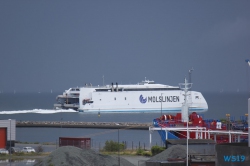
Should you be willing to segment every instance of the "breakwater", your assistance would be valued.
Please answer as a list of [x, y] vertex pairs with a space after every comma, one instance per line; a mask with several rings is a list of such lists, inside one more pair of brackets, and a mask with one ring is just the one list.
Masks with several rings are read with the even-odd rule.
[[145, 130], [149, 130], [149, 127], [152, 126], [152, 123], [140, 123], [122, 122], [82, 122], [66, 121], [68, 122], [60, 121], [16, 121], [16, 127], [41, 127], [60, 128], [88, 128], [107, 129], [128, 129]]

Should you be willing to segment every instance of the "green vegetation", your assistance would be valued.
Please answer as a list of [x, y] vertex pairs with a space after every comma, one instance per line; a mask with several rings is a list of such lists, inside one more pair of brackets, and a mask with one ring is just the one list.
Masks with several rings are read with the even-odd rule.
[[126, 149], [124, 144], [119, 144], [118, 146], [118, 143], [113, 141], [106, 141], [105, 144], [104, 148], [101, 151], [102, 154], [109, 155], [117, 155], [119, 153], [121, 155], [135, 155], [150, 156], [155, 155], [159, 153], [160, 153], [166, 149], [163, 147], [157, 146], [157, 145], [152, 147], [150, 151], [141, 148], [134, 150], [130, 150]]
[[136, 152], [137, 155], [143, 155], [141, 154], [145, 151], [143, 149], [139, 148]]
[[104, 148], [103, 148], [105, 151], [112, 152], [120, 151], [125, 149], [125, 145], [121, 143], [118, 144], [118, 142], [115, 142], [111, 140], [112, 141], [106, 141], [105, 144]]
[[42, 142], [44, 143], [37, 142], [27, 142], [15, 141], [15, 143], [24, 144], [36, 144], [49, 145], [56, 145], [56, 142]]
[[17, 160], [30, 159], [38, 158], [49, 155], [50, 153], [51, 152], [37, 153], [33, 153], [35, 152], [28, 153], [21, 152], [17, 153], [14, 153], [10, 155], [11, 154], [0, 154], [0, 160], [4, 160], [12, 158], [10, 159], [14, 160]]
[[154, 146], [151, 148], [151, 152], [153, 156], [160, 153], [166, 149], [164, 147], [156, 146], [158, 145]]
[[[126, 149], [126, 143], [120, 143], [112, 141], [107, 141], [106, 140], [105, 145], [101, 151], [100, 149], [100, 153], [104, 155], [134, 155], [149, 156], [153, 156], [165, 150], [165, 148], [158, 146], [157, 145], [152, 147], [151, 150], [142, 149], [141, 147], [138, 149], [130, 150], [132, 149]], [[36, 159], [47, 156], [52, 152], [42, 152], [44, 151], [42, 145], [39, 145], [36, 149], [36, 153], [32, 152], [30, 153], [26, 153], [22, 152], [10, 154], [0, 154], [0, 160], [4, 160], [9, 159], [15, 160], [32, 159]], [[49, 163], [47, 163], [48, 165], [51, 164], [48, 160]]]

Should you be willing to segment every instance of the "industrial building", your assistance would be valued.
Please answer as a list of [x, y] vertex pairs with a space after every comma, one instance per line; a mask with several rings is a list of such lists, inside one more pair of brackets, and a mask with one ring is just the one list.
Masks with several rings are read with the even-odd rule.
[[10, 120], [0, 120], [0, 148], [3, 148], [8, 149], [10, 146], [13, 147], [15, 146], [16, 134], [16, 120], [12, 119], [8, 119]]

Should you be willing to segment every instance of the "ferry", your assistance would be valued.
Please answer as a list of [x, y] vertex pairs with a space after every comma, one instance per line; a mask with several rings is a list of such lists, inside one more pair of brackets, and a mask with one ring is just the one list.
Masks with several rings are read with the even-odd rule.
[[54, 109], [73, 109], [77, 111], [79, 107], [79, 100], [80, 88], [76, 87], [77, 88], [70, 88], [67, 90], [64, 91], [62, 95], [58, 95], [56, 98], [56, 103], [54, 105]]
[[[184, 91], [177, 86], [171, 86], [162, 84], [158, 84], [153, 81], [145, 80], [140, 83], [129, 85], [119, 85], [118, 83], [104, 86], [100, 87], [93, 87], [92, 85], [83, 87], [80, 88], [79, 102], [79, 106], [78, 111], [81, 112], [114, 113], [136, 113], [140, 112], [147, 113], [176, 113], [181, 112], [184, 101]], [[188, 91], [188, 95], [187, 99], [189, 102], [189, 113], [194, 111], [198, 113], [205, 112], [208, 110], [208, 106], [206, 100], [200, 92], [194, 91]]]

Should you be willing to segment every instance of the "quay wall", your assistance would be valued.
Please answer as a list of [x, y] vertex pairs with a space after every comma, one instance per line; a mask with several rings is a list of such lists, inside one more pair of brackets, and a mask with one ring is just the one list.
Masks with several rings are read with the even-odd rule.
[[21, 121], [23, 122], [17, 121], [16, 123], [16, 127], [38, 127], [57, 128], [89, 128], [108, 129], [128, 129], [145, 130], [149, 130], [149, 128], [151, 125], [151, 123], [125, 123], [103, 122], [53, 122], [55, 121], [51, 122], [45, 121], [47, 122], [29, 121]]

